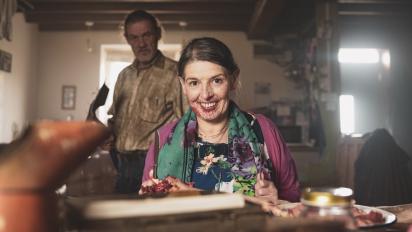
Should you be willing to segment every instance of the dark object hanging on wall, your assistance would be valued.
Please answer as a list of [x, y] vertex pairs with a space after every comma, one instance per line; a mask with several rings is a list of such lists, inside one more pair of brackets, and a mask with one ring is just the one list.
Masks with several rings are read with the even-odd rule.
[[408, 203], [412, 203], [412, 177], [407, 166], [410, 159], [408, 155], [396, 142], [386, 129], [376, 129], [367, 140], [361, 150], [358, 158], [355, 163], [355, 199], [357, 204], [374, 206], [387, 205], [395, 205]]
[[11, 41], [12, 37], [12, 20], [13, 16], [17, 10], [17, 1], [15, 0], [1, 0], [0, 3], [0, 40], [4, 38], [9, 41]]
[[11, 72], [12, 62], [12, 54], [2, 50], [0, 50], [0, 71]]
[[309, 117], [310, 121], [309, 132], [309, 141], [313, 141], [313, 146], [318, 149], [320, 155], [323, 155], [324, 150], [326, 146], [326, 139], [322, 120], [320, 111], [319, 106], [317, 101], [313, 100], [310, 107], [309, 108]]
[[88, 114], [86, 119], [89, 120], [99, 121], [96, 115], [96, 110], [101, 106], [105, 104], [109, 92], [109, 88], [105, 85], [107, 84], [102, 84], [104, 85], [100, 88], [96, 97], [92, 102], [89, 108]]

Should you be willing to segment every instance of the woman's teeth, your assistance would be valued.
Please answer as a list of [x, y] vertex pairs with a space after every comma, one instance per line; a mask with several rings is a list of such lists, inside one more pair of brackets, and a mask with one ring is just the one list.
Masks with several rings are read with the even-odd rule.
[[205, 109], [210, 109], [216, 106], [217, 103], [215, 102], [211, 103], [200, 103], [201, 106]]

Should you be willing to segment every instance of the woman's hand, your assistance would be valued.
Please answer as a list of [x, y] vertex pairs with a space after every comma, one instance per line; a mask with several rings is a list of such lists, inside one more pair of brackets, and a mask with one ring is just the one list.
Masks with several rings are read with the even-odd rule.
[[187, 191], [198, 191], [200, 190], [195, 188], [189, 183], [190, 184], [185, 183], [179, 179], [169, 176], [165, 178], [170, 184], [171, 182], [173, 186], [174, 187], [170, 188], [169, 192]]
[[146, 194], [142, 191], [144, 188], [145, 187], [149, 187], [157, 184], [161, 182], [161, 180], [153, 178], [153, 170], [152, 168], [149, 172], [149, 179], [143, 182], [142, 181], [141, 187], [139, 191], [139, 195]]
[[149, 173], [149, 179], [143, 182], [139, 191], [139, 195], [156, 192], [170, 192], [191, 191], [199, 191], [199, 189], [193, 188], [191, 184], [189, 183], [185, 183], [179, 179], [178, 179], [174, 177], [168, 176], [162, 180], [157, 179], [153, 178], [153, 171], [152, 169]]
[[276, 205], [278, 201], [278, 192], [272, 181], [265, 180], [264, 176], [265, 175], [261, 172], [257, 174], [257, 181], [255, 187], [255, 196], [271, 204], [275, 204]]

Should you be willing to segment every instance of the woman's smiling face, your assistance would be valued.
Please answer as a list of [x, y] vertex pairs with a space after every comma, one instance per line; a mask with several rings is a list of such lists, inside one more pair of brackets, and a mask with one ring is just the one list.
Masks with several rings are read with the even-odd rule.
[[196, 115], [198, 119], [210, 122], [217, 122], [226, 119], [229, 103], [229, 93], [232, 88], [233, 90], [233, 80], [237, 77], [230, 77], [222, 66], [206, 61], [193, 61], [188, 63], [184, 69], [184, 76], [181, 80], [184, 92], [193, 111]]

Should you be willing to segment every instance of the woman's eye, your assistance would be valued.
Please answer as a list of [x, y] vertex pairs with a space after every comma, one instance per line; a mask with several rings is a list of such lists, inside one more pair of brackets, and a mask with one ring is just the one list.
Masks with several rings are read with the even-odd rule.
[[214, 82], [212, 83], [219, 84], [223, 83], [224, 80], [221, 78], [216, 78], [212, 81]]
[[198, 82], [196, 81], [191, 81], [187, 83], [189, 84], [188, 85], [191, 87], [197, 86]]

